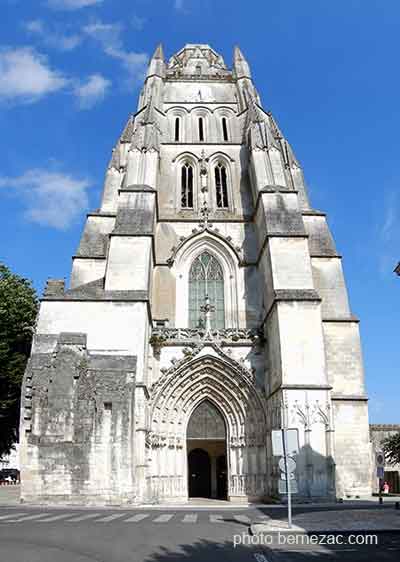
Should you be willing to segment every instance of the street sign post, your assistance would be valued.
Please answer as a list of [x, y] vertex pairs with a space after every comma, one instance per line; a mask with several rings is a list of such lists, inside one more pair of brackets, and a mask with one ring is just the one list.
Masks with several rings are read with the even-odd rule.
[[[285, 427], [282, 431], [282, 436], [284, 459], [285, 473], [288, 474], [290, 473], [288, 462], [288, 453], [287, 430]], [[290, 478], [287, 478], [286, 481], [287, 492], [288, 502], [288, 528], [291, 529], [292, 527], [292, 517], [291, 494], [291, 482]]]
[[377, 472], [379, 491], [379, 504], [383, 503], [382, 491], [382, 487], [384, 476], [385, 457], [383, 452], [381, 451], [377, 451], [375, 457]]
[[[296, 428], [289, 428], [286, 430], [287, 442], [287, 452], [290, 456], [298, 454], [299, 450], [298, 429]], [[283, 441], [283, 436], [282, 429], [278, 430], [272, 430], [271, 434], [272, 442], [272, 451], [274, 456], [284, 456]]]
[[297, 483], [293, 473], [297, 465], [292, 455], [298, 454], [299, 450], [298, 428], [287, 428], [285, 427], [279, 430], [272, 430], [271, 438], [272, 440], [272, 452], [274, 456], [281, 456], [279, 463], [280, 468], [285, 477], [281, 475], [281, 479], [278, 484], [279, 493], [282, 494], [286, 492], [288, 500], [288, 528], [292, 528], [292, 493], [298, 493]]

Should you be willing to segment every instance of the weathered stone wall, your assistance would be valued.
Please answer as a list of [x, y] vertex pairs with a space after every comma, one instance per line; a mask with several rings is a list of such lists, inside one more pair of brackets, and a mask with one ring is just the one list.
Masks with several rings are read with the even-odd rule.
[[59, 336], [55, 352], [33, 354], [26, 370], [22, 391], [23, 414], [21, 421], [22, 486], [21, 495], [23, 501], [60, 501], [70, 503], [111, 502], [134, 502], [134, 475], [132, 471], [134, 402], [136, 357], [90, 354], [86, 348], [86, 336], [82, 334], [63, 333]]

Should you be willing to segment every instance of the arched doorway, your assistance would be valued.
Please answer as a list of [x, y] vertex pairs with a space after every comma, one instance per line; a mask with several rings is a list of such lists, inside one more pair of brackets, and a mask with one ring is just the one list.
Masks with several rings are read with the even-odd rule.
[[188, 475], [188, 487], [189, 497], [198, 497], [227, 499], [227, 468], [226, 445], [226, 429], [224, 419], [216, 406], [208, 400], [204, 400], [193, 412], [188, 424], [187, 431]]

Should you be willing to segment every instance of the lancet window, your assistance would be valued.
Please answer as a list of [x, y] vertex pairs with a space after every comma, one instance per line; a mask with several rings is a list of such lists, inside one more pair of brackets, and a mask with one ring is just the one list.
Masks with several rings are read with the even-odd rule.
[[190, 163], [186, 162], [181, 169], [181, 207], [186, 208], [193, 209], [193, 168]]
[[224, 141], [228, 141], [228, 133], [227, 122], [226, 117], [222, 117], [222, 125], [223, 139]]
[[211, 328], [222, 329], [225, 327], [224, 301], [224, 279], [222, 267], [217, 259], [207, 251], [205, 251], [195, 259], [191, 266], [189, 274], [189, 328], [204, 328], [205, 324], [205, 319], [204, 314], [201, 309], [205, 302], [205, 296], [208, 295], [211, 306], [215, 307], [211, 315]]
[[180, 118], [178, 117], [175, 118], [175, 123], [174, 136], [175, 142], [178, 142], [180, 139]]
[[225, 165], [218, 163], [215, 168], [215, 177], [216, 199], [216, 203], [218, 208], [228, 208], [228, 196], [227, 175], [227, 171]]
[[202, 142], [204, 141], [204, 122], [203, 117], [199, 117], [198, 121], [199, 133], [199, 141]]

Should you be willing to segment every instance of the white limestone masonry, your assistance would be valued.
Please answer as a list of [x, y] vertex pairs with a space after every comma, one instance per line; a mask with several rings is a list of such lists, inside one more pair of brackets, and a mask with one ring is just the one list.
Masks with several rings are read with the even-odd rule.
[[[298, 430], [300, 446], [296, 472], [299, 500], [364, 495], [371, 491], [371, 462], [367, 402], [357, 319], [351, 314], [341, 262], [324, 214], [311, 208], [302, 169], [271, 113], [264, 110], [243, 53], [235, 47], [232, 70], [209, 45], [188, 44], [166, 61], [161, 45], [152, 56], [135, 115], [131, 115], [113, 151], [106, 173], [100, 209], [89, 214], [73, 264], [69, 289], [61, 280], [49, 280], [41, 304], [33, 345], [22, 388], [21, 443], [22, 499], [27, 502], [92, 504], [185, 502], [190, 496], [217, 496], [233, 502], [262, 501], [272, 497], [284, 499], [279, 487], [280, 471], [271, 450], [271, 431], [285, 425]], [[193, 419], [199, 435], [188, 438], [189, 421]], [[216, 426], [225, 428], [222, 437], [212, 433]]]

